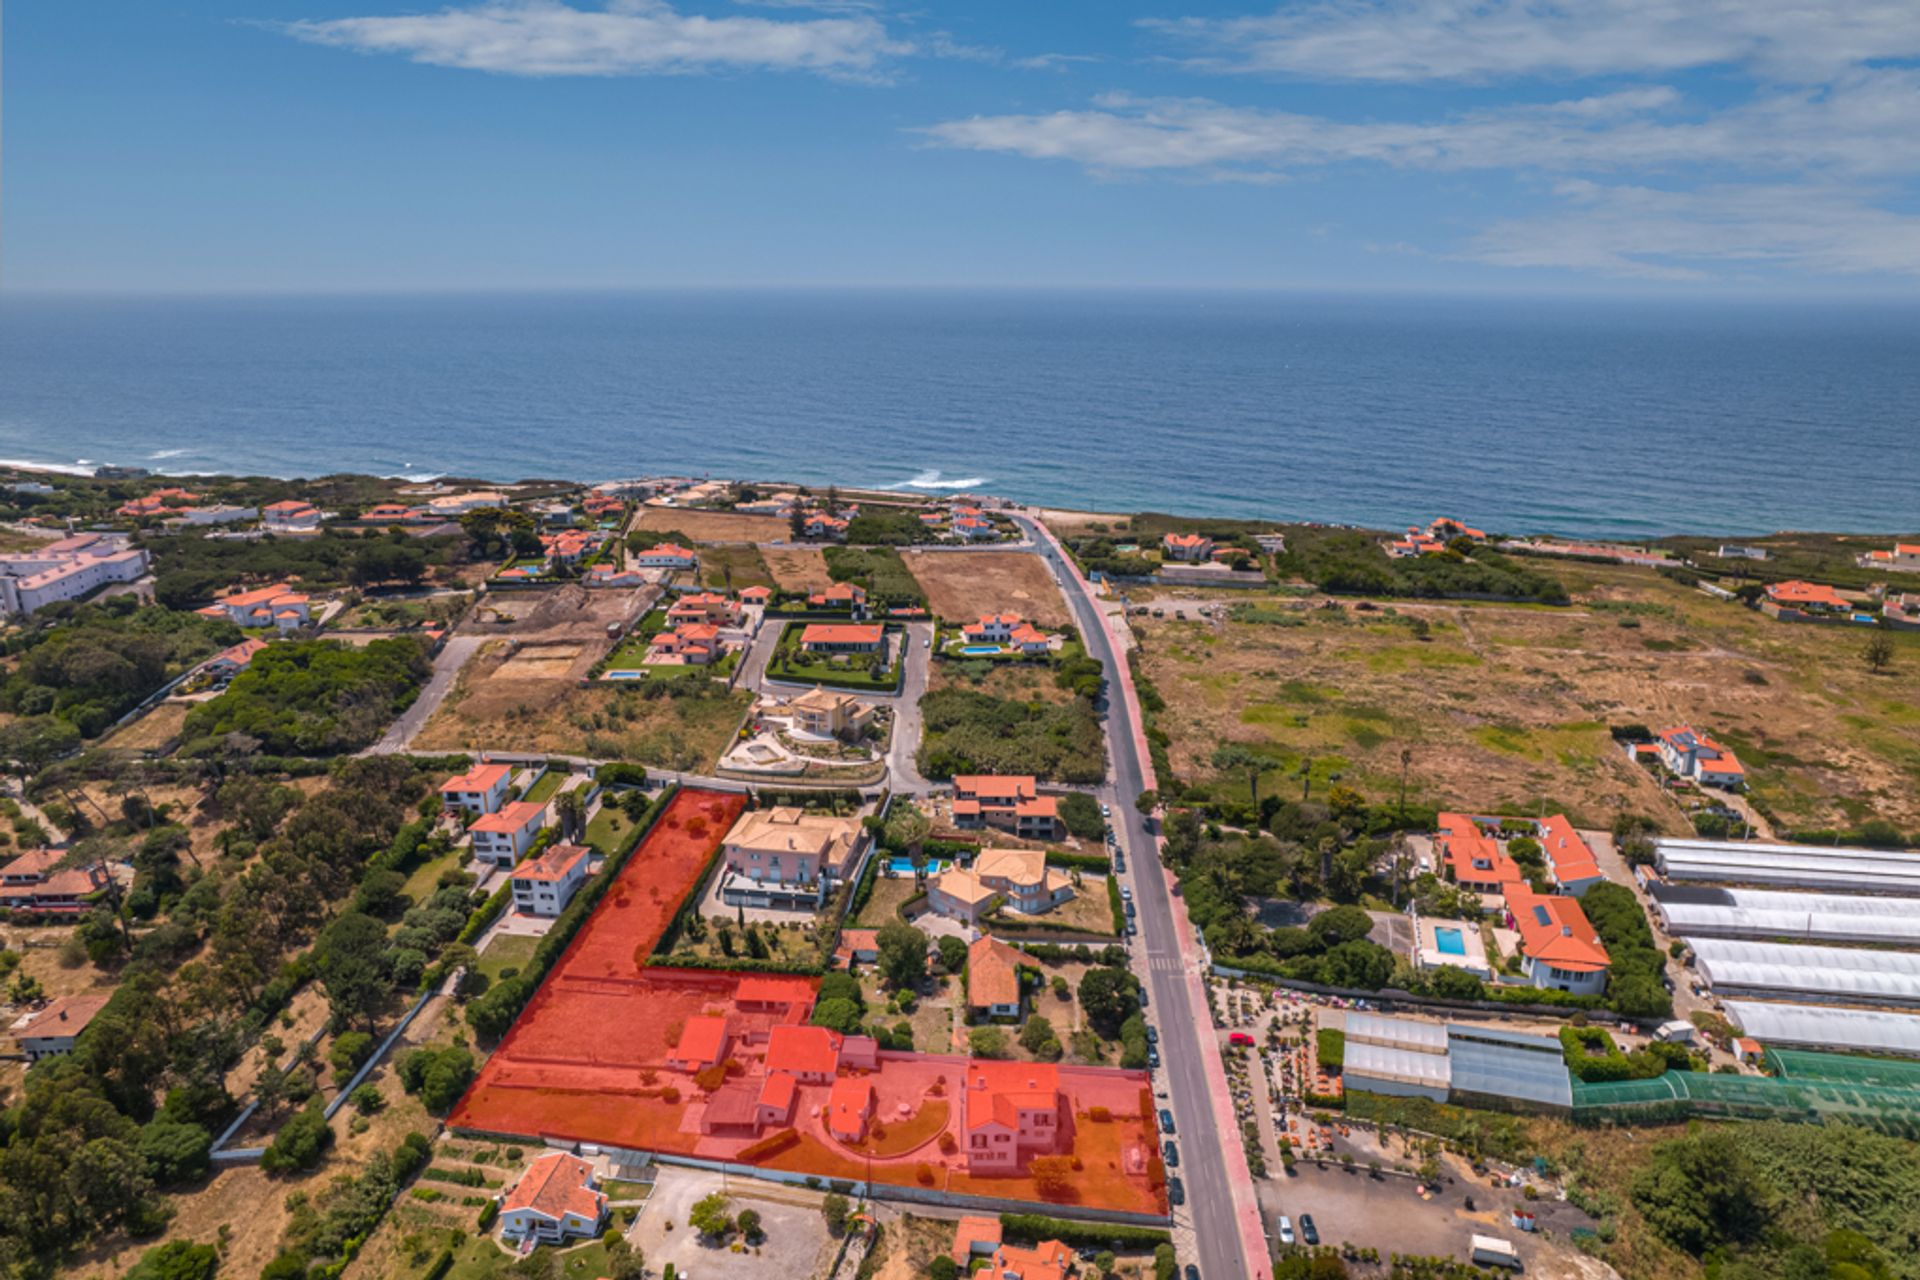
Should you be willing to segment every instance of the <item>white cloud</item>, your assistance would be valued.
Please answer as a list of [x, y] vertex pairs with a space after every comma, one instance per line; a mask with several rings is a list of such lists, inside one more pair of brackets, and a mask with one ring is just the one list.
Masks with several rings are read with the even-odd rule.
[[911, 47], [892, 39], [883, 24], [868, 14], [788, 20], [748, 16], [710, 17], [681, 13], [663, 0], [613, 0], [601, 9], [584, 9], [554, 0], [497, 0], [420, 15], [294, 21], [282, 28], [301, 40], [373, 54], [402, 55], [420, 63], [522, 76], [602, 76], [736, 70], [800, 70], [851, 78], [871, 78], [887, 59], [909, 52]]
[[1920, 173], [1920, 131], [1897, 125], [1920, 118], [1920, 72], [1866, 70], [1827, 90], [1781, 92], [1721, 111], [1682, 117], [1680, 95], [1661, 86], [1548, 103], [1464, 112], [1435, 121], [1341, 121], [1319, 116], [1237, 107], [1205, 99], [1143, 99], [1107, 94], [1090, 108], [1035, 115], [980, 116], [935, 124], [922, 131], [939, 145], [1071, 161], [1098, 171], [1195, 171], [1226, 180], [1357, 162], [1442, 171], [1532, 169], [1560, 173], [1658, 169], [1836, 171], [1863, 176]]
[[1729, 268], [1788, 270], [1823, 275], [1920, 274], [1920, 217], [1874, 206], [1870, 193], [1799, 185], [1716, 185], [1689, 191], [1670, 191], [1641, 186], [1607, 186], [1571, 180], [1556, 189], [1565, 206], [1541, 216], [1499, 220], [1474, 237], [1457, 258], [1508, 267], [1561, 268], [1649, 279], [1685, 280], [1705, 278]]
[[1320, 0], [1253, 17], [1153, 19], [1143, 25], [1179, 39], [1197, 52], [1192, 65], [1225, 72], [1280, 73], [1314, 80], [1417, 81], [1495, 81], [1526, 77], [1658, 74], [1711, 66], [1749, 66], [1778, 79], [1816, 81], [1854, 64], [1920, 56], [1920, 5], [1909, 0], [1508, 0]]

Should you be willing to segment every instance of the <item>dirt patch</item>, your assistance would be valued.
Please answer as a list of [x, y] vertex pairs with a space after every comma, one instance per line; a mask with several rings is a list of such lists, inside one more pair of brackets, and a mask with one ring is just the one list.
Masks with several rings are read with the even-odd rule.
[[597, 652], [582, 665], [580, 658], [588, 651], [584, 645], [564, 643], [560, 644], [533, 644], [522, 646], [505, 659], [497, 671], [498, 678], [513, 680], [542, 679], [563, 679], [584, 674], [584, 670], [576, 672], [575, 667], [590, 667], [598, 656]]
[[733, 544], [711, 546], [701, 552], [698, 576], [700, 585], [715, 590], [735, 591], [757, 585], [778, 586], [758, 547], [747, 545]]
[[785, 539], [790, 532], [787, 520], [771, 516], [743, 515], [725, 512], [670, 508], [646, 507], [639, 512], [633, 523], [633, 529], [649, 531], [677, 531], [696, 543], [765, 543]]
[[107, 736], [100, 744], [104, 748], [150, 751], [164, 747], [178, 737], [189, 712], [194, 704], [169, 701], [160, 704], [138, 719]]
[[823, 553], [818, 548], [763, 548], [763, 556], [769, 571], [780, 589], [790, 591], [819, 591], [832, 585], [832, 580], [827, 570]]
[[569, 640], [605, 642], [608, 625], [629, 623], [640, 615], [653, 592], [591, 590], [573, 583], [550, 588], [493, 592], [475, 609], [472, 620], [463, 626], [462, 634], [508, 635], [551, 642]]
[[1055, 682], [1052, 669], [1041, 665], [941, 659], [930, 664], [929, 692], [950, 688], [963, 688], [1010, 700], [1063, 704], [1071, 701], [1075, 695]]
[[719, 692], [709, 697], [650, 697], [598, 683], [583, 688], [578, 677], [601, 655], [599, 646], [585, 646], [572, 660], [565, 677], [516, 675], [504, 640], [487, 644], [467, 663], [445, 702], [414, 739], [413, 748], [427, 751], [499, 748], [581, 754], [683, 769], [711, 767], [736, 727], [751, 695], [743, 691]]
[[1066, 603], [1040, 557], [1026, 552], [992, 551], [970, 552], [933, 552], [909, 550], [902, 554], [907, 566], [927, 594], [931, 611], [940, 618], [956, 621], [971, 621], [983, 614], [995, 612], [1016, 613], [1045, 628], [1067, 628], [1071, 620]]

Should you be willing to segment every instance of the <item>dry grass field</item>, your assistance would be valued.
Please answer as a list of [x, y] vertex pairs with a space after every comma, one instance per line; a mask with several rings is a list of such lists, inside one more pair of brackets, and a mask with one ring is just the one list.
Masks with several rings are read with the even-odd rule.
[[99, 744], [102, 748], [146, 751], [157, 750], [175, 739], [179, 734], [194, 703], [167, 700], [140, 718], [108, 735]]
[[717, 590], [737, 590], [757, 585], [778, 586], [759, 549], [753, 545], [729, 544], [707, 546], [701, 552], [697, 578], [701, 586]]
[[785, 539], [789, 533], [788, 521], [779, 517], [735, 514], [727, 512], [649, 506], [641, 509], [634, 518], [632, 529], [651, 531], [678, 531], [697, 543], [764, 543]]
[[1920, 635], [1897, 635], [1894, 672], [1874, 675], [1863, 663], [1859, 631], [1783, 624], [1643, 570], [1581, 565], [1559, 569], [1575, 598], [1572, 608], [1392, 602], [1370, 611], [1264, 597], [1247, 602], [1260, 620], [1210, 623], [1134, 618], [1145, 651], [1135, 666], [1151, 678], [1169, 705], [1158, 721], [1172, 735], [1175, 770], [1189, 780], [1208, 778], [1216, 745], [1235, 741], [1267, 749], [1278, 761], [1263, 785], [1297, 788], [1295, 769], [1310, 754], [1317, 786], [1333, 773], [1377, 799], [1394, 796], [1405, 750], [1410, 798], [1495, 812], [1563, 808], [1585, 824], [1603, 825], [1621, 809], [1655, 813], [1677, 824], [1680, 814], [1610, 739], [1608, 726], [1641, 723], [1656, 730], [1686, 721], [1718, 736], [1743, 757], [1755, 794], [1786, 828], [1849, 826], [1879, 816], [1911, 831], [1920, 825]]
[[[950, 688], [963, 688], [1011, 700], [1057, 704], [1069, 703], [1075, 695], [1055, 682], [1052, 669], [1045, 665], [959, 661], [942, 659], [930, 663], [929, 692]], [[978, 680], [971, 678], [976, 672], [981, 676]]]
[[823, 552], [816, 548], [764, 548], [761, 554], [777, 586], [784, 591], [818, 591], [832, 585], [832, 580], [827, 570]]
[[930, 609], [938, 618], [967, 622], [991, 612], [1014, 612], [1044, 628], [1066, 628], [1071, 620], [1065, 601], [1039, 556], [1025, 551], [918, 551], [904, 550], [903, 559], [928, 596]]
[[654, 697], [598, 684], [582, 688], [578, 676], [600, 656], [590, 645], [569, 657], [542, 656], [542, 651], [574, 646], [526, 646], [510, 658], [503, 640], [485, 645], [461, 672], [453, 690], [411, 745], [421, 751], [503, 749], [583, 754], [679, 769], [703, 769], [712, 765], [735, 728], [750, 696], [742, 691], [708, 698]]

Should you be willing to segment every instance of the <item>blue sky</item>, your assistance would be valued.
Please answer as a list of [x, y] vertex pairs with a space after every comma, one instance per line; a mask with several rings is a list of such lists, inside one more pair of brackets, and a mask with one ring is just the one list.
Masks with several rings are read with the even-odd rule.
[[6, 7], [4, 278], [11, 288], [100, 291], [258, 291], [818, 285], [1144, 286], [1527, 292], [1732, 292], [1910, 296], [1920, 267], [1920, 3], [1908, 0], [1328, 0], [1304, 4], [1035, 0], [495, 0], [435, 7], [385, 0], [94, 0]]

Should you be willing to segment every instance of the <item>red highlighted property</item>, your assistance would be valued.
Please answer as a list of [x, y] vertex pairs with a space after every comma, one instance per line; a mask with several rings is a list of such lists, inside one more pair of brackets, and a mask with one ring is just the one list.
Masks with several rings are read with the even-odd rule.
[[487, 1064], [451, 1119], [454, 1127], [545, 1140], [594, 1143], [753, 1165], [760, 1168], [972, 1196], [1045, 1202], [1152, 1216], [1167, 1212], [1149, 1080], [1143, 1072], [881, 1051], [872, 1039], [809, 1025], [817, 984], [812, 978], [646, 966], [646, 961], [746, 803], [742, 796], [684, 789], [675, 797]]

